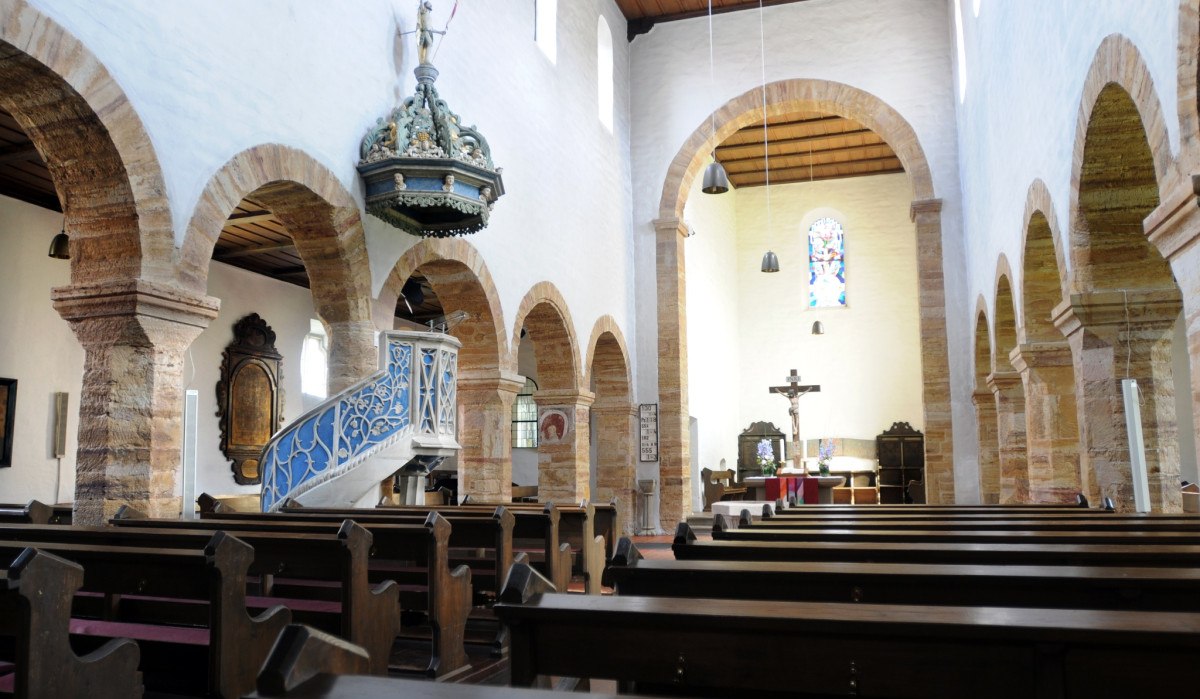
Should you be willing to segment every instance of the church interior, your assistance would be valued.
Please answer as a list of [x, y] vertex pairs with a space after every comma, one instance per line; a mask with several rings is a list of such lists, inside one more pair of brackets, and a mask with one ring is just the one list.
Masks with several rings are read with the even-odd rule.
[[548, 693], [696, 697], [1185, 697], [1200, 685], [1200, 475], [1200, 0], [408, 0], [304, 1], [0, 0], [0, 510], [0, 698], [541, 697]]

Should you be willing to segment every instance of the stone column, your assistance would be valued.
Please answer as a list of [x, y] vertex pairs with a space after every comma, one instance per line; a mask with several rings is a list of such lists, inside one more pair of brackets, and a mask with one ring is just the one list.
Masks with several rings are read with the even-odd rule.
[[1013, 365], [1019, 373], [1024, 387], [1030, 496], [1033, 502], [1072, 503], [1077, 493], [1083, 492], [1080, 470], [1078, 425], [1075, 401], [1075, 386], [1071, 350], [1066, 340], [1058, 342], [1027, 343], [1018, 345], [1010, 356]]
[[975, 390], [972, 396], [976, 412], [978, 429], [980, 486], [981, 502], [985, 504], [998, 504], [1000, 500], [1000, 484], [996, 405], [996, 398], [990, 389]]
[[987, 384], [995, 396], [1000, 477], [1000, 495], [999, 500], [1001, 504], [1029, 502], [1029, 472], [1028, 468], [1024, 395], [1020, 375], [1013, 371], [992, 372], [987, 378]]
[[596, 420], [596, 433], [593, 437], [597, 444], [596, 491], [593, 495], [593, 502], [604, 503], [616, 498], [622, 534], [628, 535], [632, 533], [636, 483], [636, 468], [634, 460], [634, 435], [637, 407], [629, 403], [603, 401], [593, 405], [591, 411]]
[[952, 504], [955, 500], [950, 376], [945, 312], [946, 308], [942, 251], [941, 199], [931, 199], [911, 202], [910, 217], [915, 225], [918, 256], [918, 274], [925, 444], [925, 485], [927, 502], [931, 504]]
[[516, 375], [497, 371], [488, 375], [459, 377], [457, 391], [460, 409], [459, 440], [462, 449], [458, 458], [459, 497], [466, 495], [485, 502], [510, 502], [512, 497], [512, 461], [511, 440], [512, 408], [517, 394], [524, 385], [523, 379]]
[[379, 360], [379, 351], [375, 341], [375, 323], [369, 320], [360, 321], [344, 321], [325, 324], [328, 333], [329, 343], [328, 373], [327, 380], [329, 396], [342, 391], [380, 369]]
[[659, 434], [660, 443], [659, 464], [659, 527], [669, 533], [692, 512], [691, 484], [687, 349], [685, 241], [688, 228], [678, 218], [655, 220], [656, 242], [658, 349]]
[[1054, 321], [1070, 343], [1075, 370], [1077, 407], [1081, 446], [1081, 468], [1087, 471], [1088, 498], [1111, 497], [1119, 510], [1130, 511], [1134, 505], [1121, 379], [1136, 378], [1142, 395], [1141, 414], [1152, 510], [1166, 512], [1180, 512], [1179, 455], [1171, 362], [1171, 343], [1175, 321], [1183, 305], [1177, 288], [1074, 293], [1054, 310]]
[[[538, 495], [539, 501], [560, 504], [577, 503], [581, 500], [590, 499], [590, 473], [589, 469], [590, 441], [590, 407], [594, 400], [594, 393], [583, 391], [559, 390], [537, 391], [533, 397], [538, 407]], [[552, 412], [562, 413], [565, 431], [548, 439], [547, 430], [543, 429], [546, 416]]]
[[144, 281], [61, 287], [53, 291], [54, 308], [67, 321], [86, 352], [80, 408], [74, 521], [78, 524], [103, 524], [125, 503], [153, 517], [178, 517], [181, 511], [175, 485], [181, 468], [184, 354], [192, 342], [217, 314], [219, 300]]

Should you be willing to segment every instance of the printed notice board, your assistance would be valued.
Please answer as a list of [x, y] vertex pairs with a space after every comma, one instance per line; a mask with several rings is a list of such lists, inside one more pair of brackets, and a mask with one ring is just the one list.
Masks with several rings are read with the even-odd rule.
[[640, 404], [639, 409], [639, 460], [643, 462], [653, 462], [659, 460], [659, 437], [658, 404]]

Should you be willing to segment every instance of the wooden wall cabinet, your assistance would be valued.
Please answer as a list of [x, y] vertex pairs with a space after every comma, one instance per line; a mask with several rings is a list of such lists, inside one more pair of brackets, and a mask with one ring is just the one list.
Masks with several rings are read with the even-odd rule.
[[907, 493], [906, 488], [909, 482], [914, 480], [923, 481], [924, 465], [924, 435], [906, 422], [895, 422], [889, 429], [877, 436], [876, 441], [877, 457], [879, 464], [878, 482], [880, 504], [908, 504], [912, 502]]

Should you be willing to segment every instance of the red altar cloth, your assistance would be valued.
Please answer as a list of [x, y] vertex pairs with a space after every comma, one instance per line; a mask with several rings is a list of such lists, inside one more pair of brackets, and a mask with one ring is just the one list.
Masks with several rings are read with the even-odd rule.
[[765, 479], [765, 494], [767, 500], [772, 501], [780, 499], [787, 501], [789, 495], [796, 495], [797, 504], [805, 503], [810, 504], [818, 504], [818, 482], [816, 478], [801, 476], [786, 476], [769, 477]]

